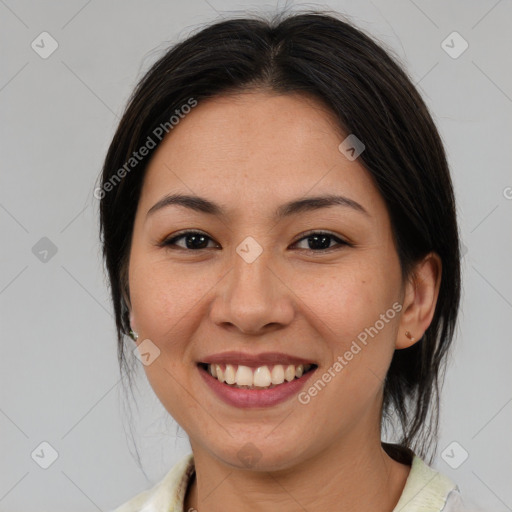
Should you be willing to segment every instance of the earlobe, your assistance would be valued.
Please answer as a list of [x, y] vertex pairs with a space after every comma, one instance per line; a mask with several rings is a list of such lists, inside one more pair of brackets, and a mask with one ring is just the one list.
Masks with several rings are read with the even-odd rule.
[[409, 331], [406, 330], [405, 332], [405, 336], [411, 340], [413, 342], [415, 341], [415, 337], [413, 336], [412, 335]]
[[412, 334], [409, 330], [400, 329], [398, 333], [397, 339], [395, 345], [395, 349], [398, 350], [408, 348], [413, 345], [420, 340], [424, 333], [420, 333], [417, 337]]
[[407, 282], [406, 289], [403, 312], [397, 338], [395, 345], [395, 349], [402, 349], [410, 347], [416, 342], [421, 339], [432, 321], [434, 315], [438, 297], [441, 279], [442, 263], [440, 258], [436, 253], [432, 252], [419, 262], [412, 271], [410, 280]]

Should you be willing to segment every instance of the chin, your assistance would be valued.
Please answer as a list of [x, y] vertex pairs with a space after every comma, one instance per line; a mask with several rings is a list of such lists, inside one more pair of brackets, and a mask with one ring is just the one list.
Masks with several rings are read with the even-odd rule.
[[230, 446], [214, 447], [212, 451], [218, 459], [227, 465], [237, 469], [244, 469], [256, 471], [274, 471], [285, 470], [293, 466], [298, 462], [297, 458], [299, 454], [297, 453], [298, 445], [300, 446], [300, 441], [293, 445], [287, 446], [275, 442], [270, 442], [262, 436], [261, 439], [247, 436], [240, 443], [232, 442]]

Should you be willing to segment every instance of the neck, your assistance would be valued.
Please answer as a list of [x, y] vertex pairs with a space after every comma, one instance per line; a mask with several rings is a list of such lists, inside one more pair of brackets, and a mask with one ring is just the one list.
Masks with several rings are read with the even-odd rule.
[[350, 439], [346, 438], [296, 466], [276, 471], [254, 471], [234, 468], [212, 458], [204, 451], [193, 448], [196, 471], [196, 476], [190, 485], [185, 500], [185, 510], [219, 512], [228, 510], [278, 512], [295, 512], [302, 509], [311, 512], [330, 510], [347, 511], [376, 510], [392, 512], [403, 490], [410, 468], [390, 458], [382, 448], [379, 436], [375, 442], [369, 444], [367, 435], [354, 434]]

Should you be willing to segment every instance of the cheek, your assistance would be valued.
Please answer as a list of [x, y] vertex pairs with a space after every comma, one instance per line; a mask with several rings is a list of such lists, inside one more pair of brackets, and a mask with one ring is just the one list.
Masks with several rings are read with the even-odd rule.
[[[331, 430], [336, 431], [351, 418], [358, 418], [373, 409], [372, 404], [377, 403], [394, 350], [394, 344], [398, 314], [392, 304], [397, 304], [381, 279], [376, 279], [375, 274], [366, 276], [356, 273], [349, 277], [329, 279], [309, 279], [303, 282], [301, 297], [306, 297], [304, 310], [308, 316], [308, 322], [320, 335], [325, 355], [322, 367], [310, 387], [305, 389], [307, 396], [303, 396], [303, 400], [311, 400], [308, 406], [314, 411], [312, 415], [325, 417], [325, 408], [330, 411], [325, 420]], [[318, 435], [322, 435], [320, 426]]]
[[305, 305], [303, 310], [309, 322], [320, 335], [328, 355], [324, 362], [329, 369], [337, 360], [339, 365], [333, 371], [339, 377], [332, 388], [340, 386], [353, 397], [363, 400], [366, 393], [373, 394], [379, 385], [379, 380], [384, 379], [393, 354], [399, 316], [396, 290], [398, 289], [396, 269], [390, 266], [387, 272], [380, 271], [375, 265], [358, 264], [335, 271], [330, 270], [329, 279], [324, 275], [309, 274], [307, 279], [301, 281], [299, 294]]
[[[189, 342], [197, 325], [197, 318], [192, 317], [197, 314], [198, 301], [206, 292], [205, 282], [188, 272], [180, 272], [170, 268], [169, 263], [161, 260], [144, 261], [135, 259], [130, 269], [130, 293], [137, 326], [142, 339], [148, 339], [158, 347], [159, 354], [152, 363], [143, 367], [149, 383], [162, 404], [176, 421], [186, 423], [188, 414], [200, 414], [200, 411], [195, 411], [196, 404], [185, 390], [190, 387], [188, 366], [182, 363], [189, 360]], [[182, 406], [188, 403], [186, 415]]]
[[388, 283], [380, 275], [373, 271], [354, 267], [350, 269], [346, 268], [324, 270], [320, 273], [309, 273], [307, 277], [300, 281], [296, 281], [298, 294], [306, 307], [304, 315], [309, 308], [323, 325], [326, 332], [326, 340], [338, 336], [341, 341], [350, 337], [354, 337], [366, 327], [372, 325], [378, 320], [380, 315], [392, 306], [394, 294], [390, 292]]
[[159, 340], [167, 333], [172, 334], [173, 327], [180, 328], [184, 322], [179, 321], [191, 313], [207, 289], [205, 282], [204, 275], [197, 275], [189, 269], [185, 272], [170, 268], [169, 263], [164, 261], [151, 261], [146, 264], [136, 265], [130, 272], [130, 291], [132, 299], [132, 303], [138, 326], [145, 336]]

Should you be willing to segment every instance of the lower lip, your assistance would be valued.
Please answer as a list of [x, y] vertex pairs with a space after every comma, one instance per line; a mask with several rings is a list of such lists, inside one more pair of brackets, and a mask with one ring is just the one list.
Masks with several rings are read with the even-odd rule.
[[217, 395], [221, 399], [226, 403], [233, 406], [241, 408], [253, 408], [270, 407], [285, 401], [299, 392], [317, 368], [309, 371], [299, 378], [296, 378], [292, 381], [281, 384], [273, 388], [265, 389], [250, 389], [236, 388], [221, 382], [215, 378], [206, 370], [202, 367], [198, 366], [199, 372], [206, 383]]

